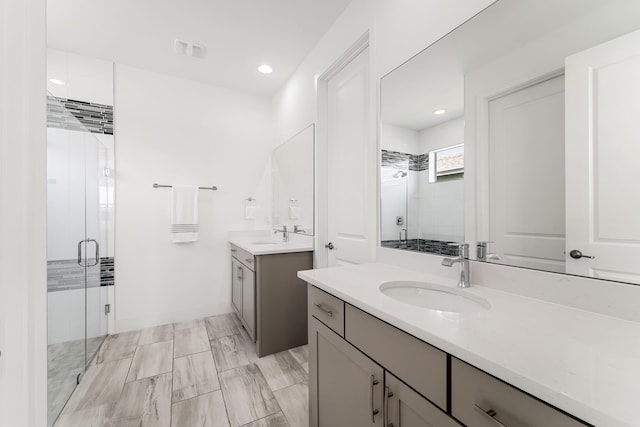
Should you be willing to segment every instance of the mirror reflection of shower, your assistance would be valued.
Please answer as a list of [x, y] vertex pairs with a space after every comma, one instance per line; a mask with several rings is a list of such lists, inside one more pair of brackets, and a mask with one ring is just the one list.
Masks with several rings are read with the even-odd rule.
[[408, 204], [411, 173], [408, 169], [408, 162], [397, 169], [396, 165], [381, 167], [381, 197], [383, 201], [381, 208], [381, 240], [394, 247], [406, 247], [408, 237], [409, 219], [409, 202]]

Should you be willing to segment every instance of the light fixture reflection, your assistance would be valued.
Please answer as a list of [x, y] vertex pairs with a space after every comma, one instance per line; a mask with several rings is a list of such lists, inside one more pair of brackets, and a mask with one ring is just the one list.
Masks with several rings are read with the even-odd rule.
[[263, 74], [269, 74], [273, 72], [273, 71], [272, 67], [266, 64], [265, 64], [258, 66], [258, 71]]

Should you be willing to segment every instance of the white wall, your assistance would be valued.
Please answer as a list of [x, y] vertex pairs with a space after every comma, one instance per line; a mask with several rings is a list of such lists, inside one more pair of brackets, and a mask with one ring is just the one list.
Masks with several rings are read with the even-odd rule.
[[46, 281], [46, 106], [45, 102], [46, 32], [46, 2], [42, 0], [0, 0], [0, 46], [0, 160], [0, 279], [0, 416], [0, 426], [41, 427], [46, 425], [47, 416]]
[[[227, 237], [230, 230], [269, 227], [271, 210], [270, 155], [274, 146], [270, 104], [267, 98], [141, 70], [117, 64], [115, 69], [116, 196], [116, 258], [117, 262], [116, 329], [122, 331], [230, 312], [230, 263]], [[169, 234], [171, 189], [152, 189], [152, 184], [218, 186], [218, 192], [201, 190], [199, 194], [199, 239], [196, 243], [178, 244], [171, 243]], [[257, 220], [244, 220], [244, 199], [250, 196], [257, 199]]]
[[464, 143], [464, 117], [459, 117], [425, 129], [424, 129], [419, 132], [419, 146], [420, 153], [427, 153], [431, 151], [441, 149], [447, 147]]
[[381, 123], [380, 130], [380, 143], [381, 149], [412, 154], [420, 154], [419, 137], [419, 133], [413, 130], [385, 123]]
[[[108, 105], [113, 105], [113, 63], [109, 61], [98, 59], [50, 48], [47, 48], [47, 91], [54, 96], [62, 98], [78, 100]], [[51, 79], [60, 80], [63, 85], [52, 83]]]
[[[428, 171], [421, 171], [420, 176], [419, 203], [420, 237], [425, 239], [464, 242], [464, 223], [465, 219], [464, 200], [464, 176], [440, 177], [436, 183], [428, 183]], [[464, 143], [464, 117], [459, 117], [420, 131], [419, 136], [420, 153], [425, 153], [454, 145]]]

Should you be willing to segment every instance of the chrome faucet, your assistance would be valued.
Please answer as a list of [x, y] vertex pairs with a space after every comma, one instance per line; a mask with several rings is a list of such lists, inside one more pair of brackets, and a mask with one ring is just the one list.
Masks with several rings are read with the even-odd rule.
[[[407, 230], [406, 228], [402, 228], [399, 232], [399, 243], [402, 244], [407, 244], [408, 238]], [[402, 239], [402, 234], [404, 232], [405, 237], [406, 238]]]
[[458, 246], [458, 258], [444, 258], [442, 261], [442, 265], [447, 267], [451, 267], [458, 262], [461, 266], [460, 277], [458, 283], [458, 287], [465, 288], [470, 287], [469, 255], [469, 244], [465, 243], [452, 243], [451, 246]]
[[294, 229], [293, 232], [296, 233], [305, 233], [306, 231], [300, 227], [303, 227], [300, 225], [294, 225]]
[[274, 234], [280, 232], [283, 234], [282, 239], [283, 242], [288, 242], [289, 240], [289, 232], [286, 225], [283, 225], [281, 230], [279, 229], [274, 229]]

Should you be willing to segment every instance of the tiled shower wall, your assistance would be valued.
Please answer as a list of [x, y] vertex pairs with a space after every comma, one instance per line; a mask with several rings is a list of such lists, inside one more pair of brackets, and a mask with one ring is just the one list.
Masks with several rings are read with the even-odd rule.
[[424, 171], [428, 170], [428, 154], [422, 154], [416, 155], [382, 149], [382, 161], [381, 166], [386, 167], [391, 167], [397, 169], [403, 169], [413, 171]]
[[67, 99], [51, 96], [47, 96], [47, 127], [58, 128], [69, 130], [82, 131], [87, 131], [94, 133], [113, 135], [113, 106]]
[[[85, 268], [80, 266], [75, 259], [73, 260], [57, 260], [48, 262], [48, 292], [74, 289], [80, 289], [84, 287], [85, 279]], [[114, 257], [105, 257], [100, 259], [98, 265], [86, 268], [87, 287], [109, 286], [114, 284]]]

